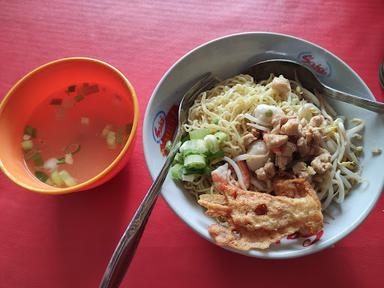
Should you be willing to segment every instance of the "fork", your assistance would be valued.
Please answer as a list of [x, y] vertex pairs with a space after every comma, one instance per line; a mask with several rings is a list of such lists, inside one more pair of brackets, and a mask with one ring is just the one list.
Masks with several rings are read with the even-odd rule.
[[179, 106], [178, 115], [178, 128], [172, 146], [163, 166], [144, 198], [119, 242], [110, 260], [102, 279], [99, 287], [104, 288], [119, 287], [130, 264], [134, 256], [135, 252], [144, 230], [147, 222], [155, 203], [170, 166], [178, 150], [180, 141], [185, 133], [182, 128], [183, 124], [187, 121], [189, 109], [198, 95], [202, 92], [211, 88], [219, 81], [210, 73], [206, 73], [185, 93]]

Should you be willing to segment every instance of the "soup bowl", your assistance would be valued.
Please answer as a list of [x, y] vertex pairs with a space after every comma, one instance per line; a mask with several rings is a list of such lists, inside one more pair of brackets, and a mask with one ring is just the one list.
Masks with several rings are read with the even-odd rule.
[[[123, 168], [127, 162], [132, 151], [138, 123], [138, 115], [139, 111], [137, 98], [134, 88], [125, 76], [118, 70], [112, 66], [100, 60], [82, 57], [74, 57], [52, 61], [33, 70], [16, 83], [5, 96], [0, 105], [0, 127], [1, 135], [0, 166], [3, 172], [15, 183], [31, 191], [48, 194], [62, 194], [90, 189], [107, 181]], [[117, 156], [100, 172], [86, 180], [69, 187], [57, 187], [49, 185], [36, 178], [26, 165], [25, 156], [20, 144], [25, 135], [25, 126], [33, 112], [51, 95], [64, 87], [68, 87], [73, 83], [98, 83], [113, 90], [116, 94], [129, 104], [129, 109], [120, 113], [130, 113], [131, 124], [130, 131]], [[96, 107], [103, 104], [91, 103]], [[107, 106], [104, 111], [109, 111]], [[93, 165], [91, 160], [88, 165]]]

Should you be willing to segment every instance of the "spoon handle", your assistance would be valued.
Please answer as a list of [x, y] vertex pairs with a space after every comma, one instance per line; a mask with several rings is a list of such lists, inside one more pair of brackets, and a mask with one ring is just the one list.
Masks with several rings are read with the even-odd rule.
[[140, 239], [142, 235], [148, 219], [151, 213], [164, 181], [168, 172], [170, 166], [178, 150], [178, 146], [174, 145], [169, 154], [160, 172], [137, 210], [114, 252], [105, 272], [99, 287], [102, 288], [114, 288], [118, 287], [123, 279], [125, 274], [134, 255]]
[[384, 114], [384, 103], [382, 103], [375, 101], [370, 100], [356, 96], [355, 95], [340, 91], [329, 87], [324, 85], [324, 89], [322, 93], [324, 96], [347, 103], [366, 109], [372, 111], [382, 114]]

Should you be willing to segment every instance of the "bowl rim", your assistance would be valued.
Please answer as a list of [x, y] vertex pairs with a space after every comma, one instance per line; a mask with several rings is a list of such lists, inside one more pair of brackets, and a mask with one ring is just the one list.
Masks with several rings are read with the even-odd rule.
[[[370, 99], [375, 100], [375, 97], [367, 85], [363, 80], [347, 63], [331, 52], [320, 46], [302, 38], [286, 34], [280, 33], [257, 31], [253, 32], [243, 32], [230, 34], [219, 37], [203, 43], [190, 50], [176, 61], [163, 75], [157, 84], [151, 95], [150, 99], [147, 105], [144, 117], [143, 129], [149, 127], [149, 107], [152, 107], [154, 99], [164, 81], [175, 67], [186, 58], [201, 48], [225, 39], [235, 37], [240, 37], [248, 35], [267, 36], [277, 36], [279, 37], [297, 40], [314, 47], [318, 48], [337, 60], [346, 68], [360, 80], [360, 84], [369, 92], [365, 96]], [[250, 251], [243, 251], [227, 247], [221, 247], [225, 249], [245, 256], [263, 259], [287, 259], [300, 257], [315, 253], [328, 248], [348, 235], [360, 225], [365, 220], [376, 204], [383, 191], [384, 184], [384, 180], [382, 178], [381, 189], [372, 200], [370, 204], [350, 226], [344, 232], [316, 245], [312, 245], [303, 249], [290, 251], [285, 251], [283, 255], [270, 255], [266, 253], [251, 254]], [[161, 195], [165, 202], [178, 217], [180, 219], [197, 234], [208, 241], [212, 244], [216, 245], [211, 237], [204, 235], [189, 222], [179, 215], [179, 214], [171, 205], [163, 194], [163, 191]], [[146, 134], [142, 133], [142, 138], [144, 150], [144, 156], [147, 168], [152, 178], [154, 179], [158, 176], [152, 172], [149, 165], [149, 148], [145, 146], [146, 138], [145, 140]], [[254, 250], [258, 252], [260, 250]]]
[[128, 88], [131, 96], [133, 107], [133, 119], [131, 132], [124, 146], [116, 158], [103, 170], [98, 174], [91, 178], [74, 186], [62, 188], [47, 185], [47, 188], [39, 188], [33, 187], [17, 179], [4, 165], [2, 160], [0, 158], [0, 170], [4, 172], [8, 177], [11, 180], [16, 184], [30, 191], [46, 194], [55, 195], [66, 194], [74, 192], [79, 192], [93, 187], [93, 185], [110, 172], [118, 165], [125, 155], [129, 148], [133, 143], [138, 125], [139, 115], [139, 106], [136, 92], [133, 86], [120, 70], [104, 61], [93, 58], [80, 56], [78, 57], [68, 57], [56, 59], [39, 66], [28, 73], [16, 82], [6, 94], [0, 103], [0, 118], [7, 103], [12, 96], [14, 92], [19, 86], [41, 70], [60, 63], [78, 61], [91, 62], [106, 67], [124, 81], [125, 86]]

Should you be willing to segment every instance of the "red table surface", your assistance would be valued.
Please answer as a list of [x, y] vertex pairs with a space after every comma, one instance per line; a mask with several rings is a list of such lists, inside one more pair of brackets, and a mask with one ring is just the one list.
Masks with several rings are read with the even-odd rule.
[[[0, 287], [97, 287], [111, 254], [121, 235], [151, 183], [144, 159], [141, 130], [145, 109], [153, 89], [166, 70], [180, 57], [193, 48], [209, 40], [228, 34], [246, 31], [268, 31], [284, 33], [304, 38], [326, 48], [346, 61], [363, 79], [378, 99], [383, 101], [384, 95], [378, 83], [378, 66], [384, 55], [384, 0], [366, 1], [281, 1], [191, 1], [116, 1], [112, 0], [94, 1], [14, 1], [0, 0], [0, 95], [4, 95], [18, 79], [35, 67], [57, 58], [71, 56], [86, 56], [101, 59], [117, 67], [128, 77], [137, 90], [141, 113], [136, 145], [130, 162], [114, 179], [96, 189], [64, 196], [46, 196], [29, 192], [14, 185], [4, 175], [0, 174]], [[123, 283], [122, 287], [290, 287], [297, 286], [384, 287], [384, 201], [382, 197], [366, 221], [349, 236], [331, 248], [316, 254], [291, 260], [264, 260], [231, 253], [212, 244], [197, 235], [174, 214], [162, 199], [158, 200], [136, 255]]]

